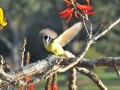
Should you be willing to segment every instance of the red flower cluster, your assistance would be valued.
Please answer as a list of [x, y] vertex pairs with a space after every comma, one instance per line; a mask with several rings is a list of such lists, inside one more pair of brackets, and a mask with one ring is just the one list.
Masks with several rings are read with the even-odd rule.
[[[38, 87], [32, 84], [28, 86], [23, 87], [25, 86], [23, 86], [18, 90], [24, 90], [24, 88], [28, 90], [33, 90], [33, 89]], [[25, 77], [27, 78], [23, 78], [24, 81], [31, 82], [31, 78], [29, 77]]]
[[[94, 12], [87, 12], [90, 11], [93, 7], [89, 5], [90, 0], [86, 0], [86, 4], [84, 5], [82, 5], [76, 2], [76, 0], [64, 0], [67, 4], [67, 8], [64, 10], [58, 13], [58, 14], [62, 14], [61, 15], [60, 17], [63, 18], [68, 17], [67, 21], [65, 22], [68, 23], [71, 19], [74, 12], [74, 16], [77, 18], [78, 18], [78, 14], [79, 12], [75, 10], [78, 10], [82, 12], [79, 14], [84, 15], [91, 15], [96, 13]], [[74, 7], [71, 7], [72, 6]]]

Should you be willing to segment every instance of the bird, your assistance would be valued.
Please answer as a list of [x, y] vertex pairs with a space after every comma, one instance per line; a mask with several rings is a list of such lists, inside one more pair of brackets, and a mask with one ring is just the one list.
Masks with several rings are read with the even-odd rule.
[[55, 55], [66, 57], [65, 51], [64, 51], [63, 47], [73, 39], [79, 32], [82, 28], [82, 24], [83, 23], [80, 22], [76, 23], [71, 27], [66, 30], [61, 34], [58, 36], [56, 32], [48, 28], [44, 29], [40, 31], [39, 36], [42, 37], [44, 45], [44, 46], [46, 49], [47, 50]]

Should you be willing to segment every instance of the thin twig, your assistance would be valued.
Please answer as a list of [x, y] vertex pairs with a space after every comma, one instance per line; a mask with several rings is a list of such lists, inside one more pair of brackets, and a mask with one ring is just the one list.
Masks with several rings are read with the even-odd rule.
[[47, 80], [45, 88], [45, 90], [50, 90], [51, 83], [52, 77], [50, 76]]
[[89, 34], [85, 21], [84, 17], [83, 19], [83, 23], [86, 31], [89, 37]]
[[82, 68], [76, 67], [76, 70], [83, 74], [87, 76], [94, 81], [97, 86], [102, 90], [107, 90], [107, 88], [98, 77], [97, 75], [96, 75], [92, 72], [84, 68]]
[[26, 55], [25, 65], [28, 65], [30, 62], [30, 53], [28, 51]]
[[9, 84], [6, 88], [6, 90], [10, 90]]
[[53, 73], [53, 78], [52, 83], [53, 85], [57, 85], [57, 73], [55, 73], [54, 75]]
[[70, 68], [69, 71], [69, 89], [67, 90], [76, 90], [77, 89], [76, 82], [76, 69], [74, 68]]
[[20, 49], [21, 55], [22, 53], [21, 63], [21, 67], [25, 66], [24, 65], [24, 59], [25, 47], [26, 43], [27, 44], [26, 40], [28, 39], [24, 38], [23, 45], [22, 49], [21, 47]]
[[95, 34], [93, 37], [93, 38], [97, 36], [103, 26], [103, 24], [102, 24], [99, 29]]
[[120, 72], [118, 66], [114, 64], [113, 66], [114, 66], [115, 71], [116, 71], [119, 78], [120, 78]]
[[87, 21], [89, 22], [90, 28], [90, 34], [92, 38], [93, 33], [93, 29], [92, 24], [89, 19], [88, 17]]
[[[73, 67], [69, 69], [69, 79], [68, 90], [76, 90], [77, 89], [76, 82], [76, 69]], [[74, 55], [70, 52], [69, 51], [65, 51], [65, 52], [68, 58], [69, 57], [75, 57], [75, 55]]]
[[104, 35], [109, 31], [112, 29], [110, 28], [112, 28], [119, 23], [120, 23], [120, 18], [119, 18], [105, 30], [99, 34], [95, 37], [94, 36], [94, 41], [95, 41], [99, 38]]

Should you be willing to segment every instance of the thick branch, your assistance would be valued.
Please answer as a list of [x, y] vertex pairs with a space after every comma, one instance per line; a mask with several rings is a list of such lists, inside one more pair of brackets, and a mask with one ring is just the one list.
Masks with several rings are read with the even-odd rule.
[[[39, 79], [42, 79], [46, 77], [46, 73], [45, 73], [48, 69], [49, 71], [49, 73], [47, 73], [48, 77], [54, 74], [53, 72], [52, 74], [53, 70], [57, 70], [55, 72], [59, 71], [59, 69], [57, 68], [53, 68], [53, 66], [57, 66], [59, 65], [56, 63], [61, 62], [60, 65], [64, 66], [62, 65], [66, 65], [65, 66], [70, 64], [76, 60], [76, 59], [80, 59], [75, 57], [73, 58], [74, 57], [70, 58], [61, 57], [53, 55], [52, 56], [48, 56], [47, 58], [41, 60], [23, 67], [15, 71], [7, 73], [8, 75], [12, 76], [11, 79], [12, 81], [12, 78], [14, 82], [14, 78], [16, 80], [18, 80], [25, 77], [37, 74], [41, 74], [40, 75], [41, 78]], [[77, 64], [75, 66], [88, 68], [92, 68], [102, 66], [113, 66], [113, 63], [118, 66], [120, 66], [120, 57], [114, 57], [116, 58], [111, 57], [107, 57], [105, 58], [101, 58], [92, 60], [88, 59], [83, 59]], [[0, 82], [0, 87], [5, 85], [6, 83], [9, 84], [6, 82]], [[36, 83], [40, 81], [41, 80], [36, 79], [34, 83]], [[3, 78], [1, 77], [0, 77], [1, 79]], [[6, 79], [5, 81], [7, 81]]]
[[76, 66], [88, 68], [93, 68], [101, 66], [113, 66], [113, 62], [116, 66], [120, 66], [120, 57], [103, 57], [105, 58], [92, 59], [93, 60], [85, 59], [81, 60]]

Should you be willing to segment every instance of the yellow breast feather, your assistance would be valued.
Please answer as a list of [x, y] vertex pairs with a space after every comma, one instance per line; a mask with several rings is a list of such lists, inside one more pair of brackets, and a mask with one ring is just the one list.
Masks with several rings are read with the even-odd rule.
[[56, 55], [62, 56], [66, 56], [65, 55], [63, 48], [60, 48], [62, 47], [58, 44], [60, 43], [58, 43], [53, 40], [47, 47], [44, 43], [45, 48], [49, 51]]

